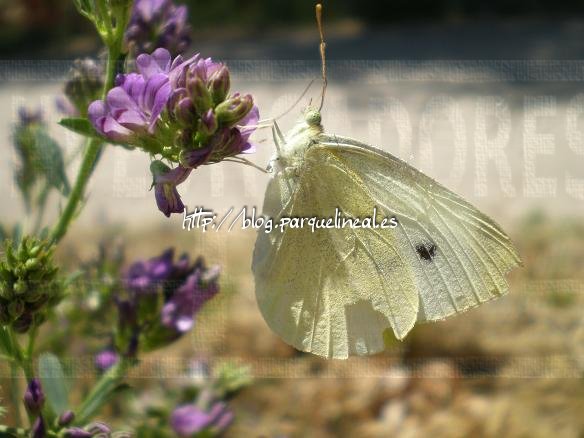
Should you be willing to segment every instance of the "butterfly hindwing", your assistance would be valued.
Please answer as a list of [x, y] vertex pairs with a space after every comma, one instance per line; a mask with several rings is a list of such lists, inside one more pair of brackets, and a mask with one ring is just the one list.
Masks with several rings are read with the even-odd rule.
[[[256, 280], [256, 293], [260, 309], [271, 328], [286, 341], [298, 349], [326, 357], [343, 358], [356, 354], [371, 354], [384, 349], [383, 331], [390, 326], [399, 338], [403, 338], [414, 325], [418, 312], [418, 295], [410, 260], [403, 257], [391, 229], [376, 230], [343, 228], [312, 229], [306, 225], [300, 228], [290, 228], [270, 233], [260, 233], [254, 253], [254, 272]], [[268, 187], [264, 204], [264, 214], [273, 217], [277, 222], [281, 218], [333, 217], [336, 207], [354, 217], [370, 216], [375, 203], [374, 199], [364, 197], [362, 183], [355, 175], [338, 166], [335, 157], [324, 149], [307, 150], [306, 159], [295, 178], [289, 178], [284, 171], [275, 176]]]

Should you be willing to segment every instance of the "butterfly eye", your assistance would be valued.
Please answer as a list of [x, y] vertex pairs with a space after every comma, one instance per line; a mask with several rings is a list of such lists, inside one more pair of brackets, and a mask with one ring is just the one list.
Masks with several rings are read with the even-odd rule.
[[306, 112], [304, 117], [307, 124], [311, 126], [319, 126], [321, 122], [321, 116], [320, 112], [316, 109], [312, 108], [309, 108]]

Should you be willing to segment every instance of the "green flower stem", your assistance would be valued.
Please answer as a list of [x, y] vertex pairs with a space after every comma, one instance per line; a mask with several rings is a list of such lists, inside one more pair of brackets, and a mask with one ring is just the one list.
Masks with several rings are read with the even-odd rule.
[[[65, 207], [61, 214], [58, 222], [52, 232], [52, 240], [56, 243], [60, 241], [66, 233], [69, 226], [76, 213], [79, 202], [83, 199], [86, 187], [99, 158], [103, 145], [100, 139], [92, 138], [87, 140], [86, 148], [82, 160], [81, 166], [74, 185], [70, 193]], [[123, 32], [116, 39], [114, 43], [108, 47], [108, 54], [106, 70], [106, 76], [102, 93], [102, 98], [105, 99], [109, 90], [113, 87], [116, 71], [116, 67], [121, 51], [121, 47], [123, 39]]]
[[[13, 362], [11, 367], [12, 373], [11, 379], [12, 385], [11, 389], [12, 395], [12, 399], [14, 406], [16, 419], [20, 422], [20, 404], [24, 395], [21, 391], [17, 374], [17, 366], [21, 368], [25, 376], [27, 384], [34, 378], [34, 371], [32, 359], [32, 355], [23, 351], [14, 331], [12, 329], [8, 329], [11, 342], [11, 350], [13, 354]], [[33, 349], [34, 343], [34, 338], [36, 335], [36, 328], [29, 334], [33, 339], [29, 338], [29, 348]], [[27, 412], [31, 427], [35, 419], [36, 418]]]
[[32, 358], [34, 351], [34, 347], [38, 331], [38, 325], [33, 325], [30, 332], [29, 333], [28, 343], [26, 353], [27, 358]]
[[18, 367], [16, 363], [12, 362], [11, 367], [10, 391], [14, 412], [14, 422], [16, 426], [20, 426], [22, 421], [21, 408], [20, 410], [21, 398], [21, 394], [18, 376]]
[[76, 212], [79, 203], [83, 197], [88, 182], [102, 147], [100, 139], [93, 138], [88, 140], [79, 172], [76, 179], [75, 184], [70, 194], [65, 208], [62, 212], [58, 222], [52, 232], [51, 239], [56, 243], [62, 239], [66, 232]]
[[122, 357], [118, 362], [105, 372], [76, 412], [75, 423], [81, 425], [89, 421], [108, 400], [110, 395], [121, 382], [133, 362]]

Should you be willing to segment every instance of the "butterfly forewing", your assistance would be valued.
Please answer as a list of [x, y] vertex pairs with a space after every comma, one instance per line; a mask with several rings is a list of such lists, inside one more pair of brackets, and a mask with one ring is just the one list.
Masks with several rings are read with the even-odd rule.
[[311, 150], [311, 155], [319, 154], [324, 157], [333, 154], [338, 171], [358, 176], [362, 196], [396, 216], [400, 224], [393, 232], [401, 254], [408, 258], [415, 273], [415, 280], [420, 296], [420, 309], [418, 321], [433, 321], [443, 319], [455, 313], [464, 311], [504, 294], [508, 291], [505, 274], [521, 262], [510, 240], [496, 223], [460, 197], [409, 165], [391, 155], [351, 139], [322, 134], [319, 138], [320, 143]]

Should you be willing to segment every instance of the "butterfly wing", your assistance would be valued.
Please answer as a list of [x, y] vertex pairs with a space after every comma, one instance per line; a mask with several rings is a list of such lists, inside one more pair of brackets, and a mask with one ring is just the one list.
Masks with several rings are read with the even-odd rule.
[[[298, 228], [289, 227], [268, 233], [259, 232], [254, 253], [253, 266], [258, 304], [268, 325], [287, 342], [300, 350], [331, 358], [345, 358], [351, 355], [371, 354], [384, 349], [383, 331], [390, 326], [398, 338], [403, 338], [411, 329], [417, 319], [419, 300], [415, 282], [415, 272], [409, 259], [403, 256], [393, 230], [385, 229], [318, 228], [313, 231], [308, 224]], [[328, 148], [315, 146], [307, 151], [304, 164], [291, 176], [285, 171], [276, 175], [269, 184], [264, 203], [264, 214], [278, 221], [282, 218], [332, 218], [336, 207], [354, 217], [370, 217], [376, 201], [366, 195], [360, 177], [349, 170], [337, 166], [335, 157]]]
[[373, 200], [382, 209], [398, 218], [400, 226], [392, 230], [401, 255], [409, 259], [415, 273], [415, 282], [420, 295], [419, 321], [436, 321], [469, 309], [507, 293], [508, 287], [505, 276], [510, 270], [522, 263], [510, 239], [494, 221], [456, 194], [396, 157], [357, 141], [347, 138], [322, 134], [319, 138], [320, 144], [314, 153], [332, 154], [339, 168], [358, 176], [360, 193], [353, 192], [351, 196], [363, 196]]

